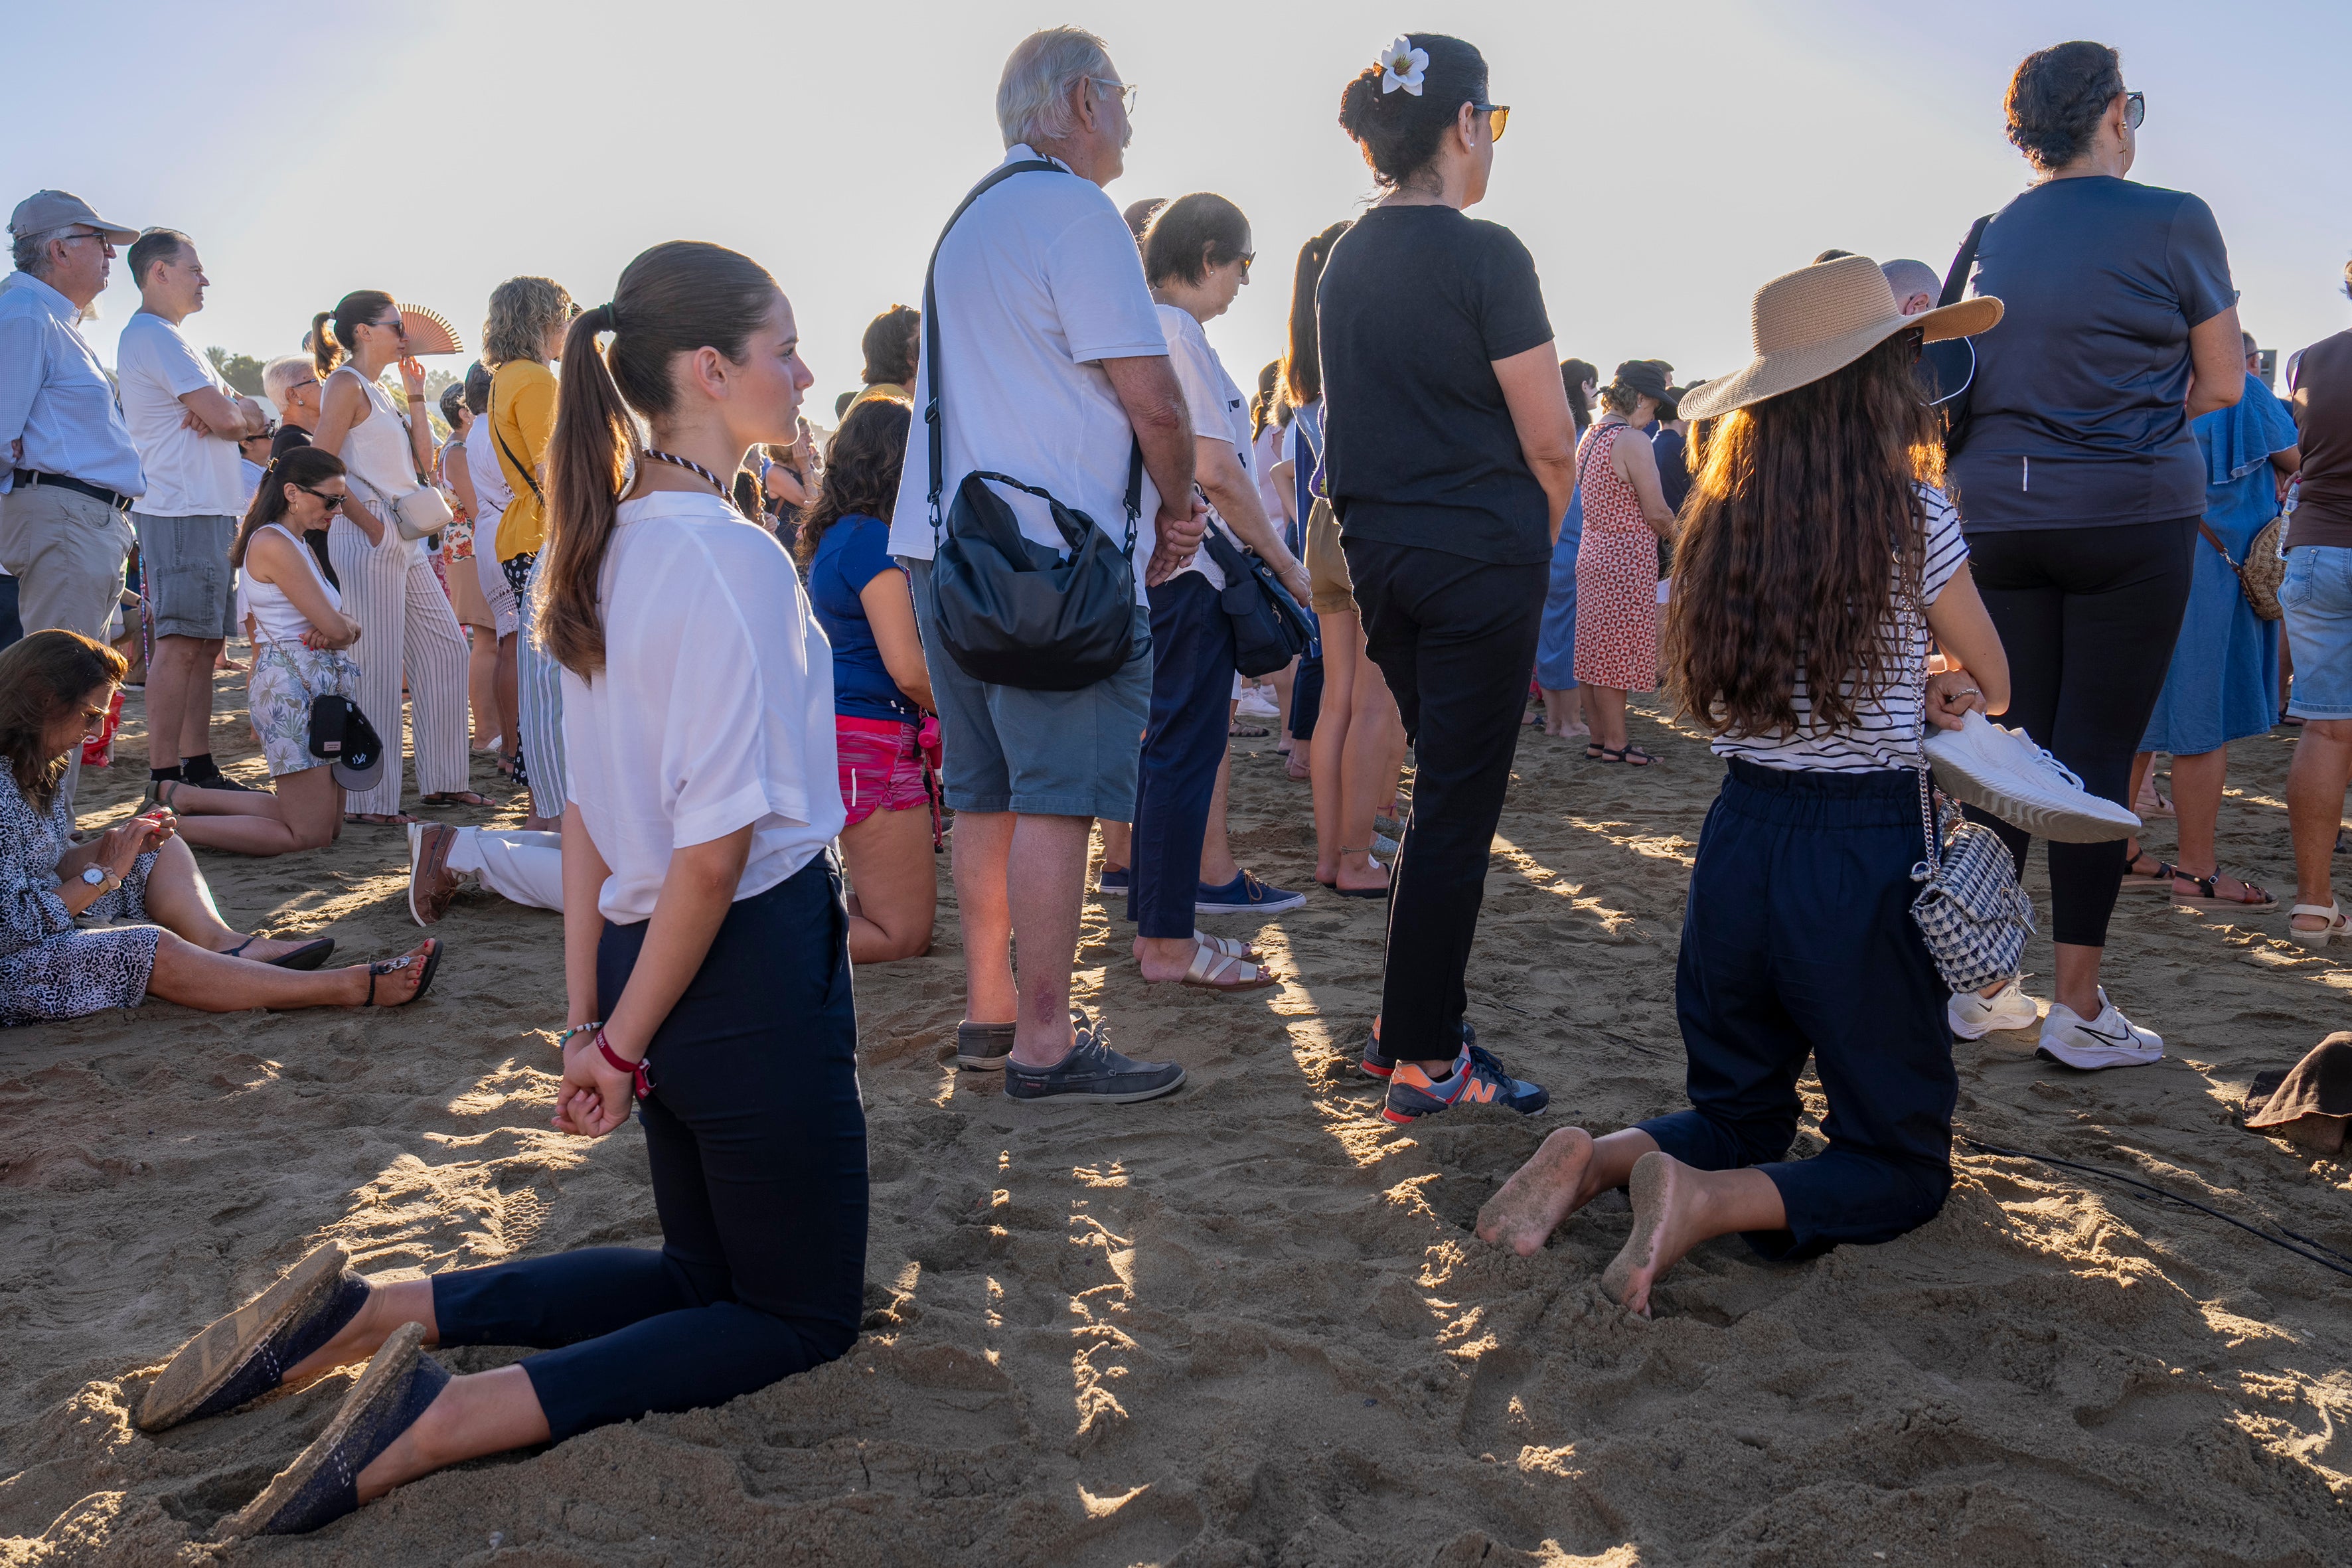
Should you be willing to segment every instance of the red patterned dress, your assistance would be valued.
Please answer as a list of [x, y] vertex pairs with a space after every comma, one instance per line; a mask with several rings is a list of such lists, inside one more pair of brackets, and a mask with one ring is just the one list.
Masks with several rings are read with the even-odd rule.
[[1585, 437], [1578, 465], [1583, 494], [1583, 532], [1576, 562], [1577, 595], [1574, 674], [1579, 684], [1643, 692], [1655, 689], [1658, 627], [1656, 535], [1643, 520], [1634, 489], [1614, 471], [1613, 450], [1617, 439], [1632, 427], [1617, 423], [1593, 426]]

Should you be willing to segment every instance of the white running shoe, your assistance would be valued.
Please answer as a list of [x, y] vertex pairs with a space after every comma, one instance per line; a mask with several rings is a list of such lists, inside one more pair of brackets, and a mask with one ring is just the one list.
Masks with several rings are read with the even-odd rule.
[[2099, 989], [2101, 1010], [2096, 1017], [2086, 1022], [2071, 1008], [2053, 999], [2043, 1022], [2037, 1054], [2080, 1070], [2151, 1064], [2164, 1058], [2163, 1041], [2156, 1032], [2131, 1023]]
[[2026, 1029], [2040, 1020], [2040, 1011], [2033, 1000], [2023, 993], [2016, 977], [2011, 978], [2000, 991], [1990, 999], [1971, 991], [1953, 994], [1948, 1005], [1948, 1021], [1952, 1034], [1963, 1040], [1978, 1040], [1990, 1031]]
[[1280, 710], [1277, 704], [1270, 700], [1262, 689], [1253, 686], [1240, 698], [1236, 710], [1236, 717], [1244, 719], [1270, 719], [1279, 717]]

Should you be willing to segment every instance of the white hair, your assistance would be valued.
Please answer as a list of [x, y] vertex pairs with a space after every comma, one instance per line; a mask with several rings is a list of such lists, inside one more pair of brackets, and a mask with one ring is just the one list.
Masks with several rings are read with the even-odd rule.
[[1925, 263], [1906, 258], [1887, 261], [1881, 268], [1898, 305], [1916, 294], [1925, 293], [1933, 299], [1940, 294], [1942, 280]]
[[1005, 63], [997, 95], [996, 110], [1004, 146], [1062, 142], [1078, 128], [1071, 101], [1071, 88], [1087, 79], [1110, 77], [1111, 63], [1103, 40], [1092, 33], [1069, 26], [1034, 32], [1016, 46]]
[[282, 355], [271, 361], [263, 368], [262, 380], [265, 394], [282, 417], [289, 406], [291, 389], [301, 382], [317, 380], [317, 374], [312, 356], [307, 353]]
[[12, 234], [12, 262], [16, 269], [33, 277], [45, 278], [50, 265], [49, 246], [51, 242], [70, 237], [75, 226], [69, 224], [19, 235]]

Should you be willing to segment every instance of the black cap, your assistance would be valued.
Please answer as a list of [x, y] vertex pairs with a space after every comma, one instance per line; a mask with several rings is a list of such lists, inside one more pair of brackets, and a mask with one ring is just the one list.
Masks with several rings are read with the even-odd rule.
[[1670, 389], [1667, 376], [1657, 361], [1636, 360], [1622, 363], [1614, 373], [1614, 384], [1641, 395], [1645, 395], [1663, 403], [1668, 400]]

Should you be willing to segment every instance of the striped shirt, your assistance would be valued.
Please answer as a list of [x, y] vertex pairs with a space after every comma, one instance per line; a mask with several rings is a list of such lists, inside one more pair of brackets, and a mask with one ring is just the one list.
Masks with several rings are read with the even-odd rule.
[[[1923, 716], [1911, 670], [1924, 664], [1932, 647], [1928, 629], [1920, 612], [1899, 600], [1889, 611], [1890, 633], [1907, 650], [1890, 689], [1873, 698], [1855, 700], [1853, 722], [1834, 730], [1814, 730], [1805, 670], [1798, 670], [1791, 700], [1800, 722], [1795, 730], [1751, 735], [1730, 730], [1712, 741], [1714, 752], [1783, 770], [1855, 773], [1916, 764]], [[1919, 489], [1927, 509], [1923, 604], [1933, 604], [1967, 560], [1969, 552], [1956, 510], [1942, 490], [1923, 484]], [[1854, 688], [1849, 679], [1843, 689], [1851, 697]]]

